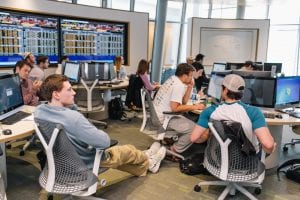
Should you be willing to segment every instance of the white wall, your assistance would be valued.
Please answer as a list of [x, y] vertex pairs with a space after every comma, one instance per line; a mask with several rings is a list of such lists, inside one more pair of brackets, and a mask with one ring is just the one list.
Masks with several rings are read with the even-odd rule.
[[187, 55], [191, 55], [194, 56], [201, 52], [200, 46], [200, 42], [201, 38], [200, 39], [201, 28], [205, 28], [228, 29], [256, 29], [258, 30], [256, 50], [256, 61], [260, 61], [264, 62], [267, 58], [267, 53], [268, 41], [270, 21], [268, 20], [241, 20], [219, 19], [212, 19], [194, 18], [190, 18], [188, 22], [187, 50]]
[[124, 11], [118, 10], [106, 9], [67, 3], [61, 2], [42, 0], [1, 0], [0, 8], [13, 9], [20, 11], [30, 11], [36, 13], [40, 13], [44, 14], [65, 16], [86, 18], [88, 19], [112, 21], [129, 22], [129, 37], [128, 42], [129, 46], [128, 48], [129, 66], [127, 69], [128, 73], [135, 73], [138, 63], [140, 59], [148, 59], [147, 55], [148, 47], [148, 13], [141, 13]]

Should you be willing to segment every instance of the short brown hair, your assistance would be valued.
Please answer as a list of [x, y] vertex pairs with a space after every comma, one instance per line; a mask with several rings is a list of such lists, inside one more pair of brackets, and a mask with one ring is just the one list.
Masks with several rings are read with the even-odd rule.
[[62, 90], [63, 86], [63, 82], [68, 81], [68, 77], [64, 75], [57, 74], [53, 74], [46, 78], [41, 87], [40, 92], [42, 97], [47, 101], [51, 102], [52, 97], [52, 93], [55, 91], [59, 92], [60, 91]]
[[139, 75], [146, 74], [144, 73], [149, 71], [149, 63], [144, 59], [143, 59], [141, 60], [140, 61], [138, 65], [138, 68], [136, 74]]
[[178, 77], [180, 77], [184, 75], [189, 75], [191, 71], [192, 72], [196, 70], [195, 69], [192, 65], [186, 63], [182, 63], [178, 65], [176, 69], [175, 75]]
[[48, 60], [49, 63], [49, 59], [48, 56], [41, 55], [39, 56], [38, 56], [36, 60], [37, 60], [37, 64], [39, 65], [40, 63], [44, 63]]

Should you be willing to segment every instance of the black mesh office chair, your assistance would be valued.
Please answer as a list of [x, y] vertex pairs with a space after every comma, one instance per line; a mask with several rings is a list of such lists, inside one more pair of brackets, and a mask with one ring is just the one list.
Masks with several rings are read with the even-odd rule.
[[[43, 146], [47, 156], [47, 163], [41, 173], [39, 180], [41, 187], [44, 188], [47, 192], [57, 194], [68, 194], [72, 196], [89, 196], [95, 193], [97, 188], [98, 178], [97, 179], [102, 154], [105, 150], [97, 150], [96, 152], [93, 170], [91, 170], [86, 166], [77, 153], [73, 145], [68, 138], [64, 130], [62, 125], [39, 119], [35, 119], [35, 130]], [[100, 184], [105, 186], [105, 180], [101, 180]], [[96, 200], [101, 198], [92, 198]], [[87, 198], [91, 199], [92, 197]]]
[[[1, 172], [0, 175], [0, 200], [7, 200], [5, 189], [5, 186], [3, 178]], [[2, 148], [0, 146], [0, 156], [4, 155], [3, 154]]]

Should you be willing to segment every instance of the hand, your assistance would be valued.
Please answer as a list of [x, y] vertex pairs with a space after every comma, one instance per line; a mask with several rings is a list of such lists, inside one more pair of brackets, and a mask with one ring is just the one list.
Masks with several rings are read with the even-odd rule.
[[275, 150], [277, 149], [277, 143], [275, 141], [274, 144], [273, 148], [272, 153], [276, 151]]
[[194, 80], [193, 77], [191, 81], [187, 86], [187, 87], [192, 89], [194, 85]]
[[40, 87], [42, 83], [43, 82], [39, 80], [35, 80], [33, 83], [32, 89], [33, 88], [35, 90], [39, 90]]
[[195, 110], [202, 110], [206, 108], [206, 106], [205, 105], [200, 103], [201, 104], [195, 104], [194, 106]]

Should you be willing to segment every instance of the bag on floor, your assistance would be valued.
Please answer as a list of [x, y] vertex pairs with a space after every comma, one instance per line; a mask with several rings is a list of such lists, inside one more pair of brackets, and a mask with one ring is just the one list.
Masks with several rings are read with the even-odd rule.
[[192, 157], [185, 160], [180, 160], [179, 165], [180, 171], [188, 175], [206, 174], [209, 174], [207, 170], [206, 169], [203, 164], [204, 158], [204, 153], [197, 153], [192, 156]]
[[[280, 180], [279, 172], [281, 172], [285, 174], [287, 178], [294, 181], [298, 183], [300, 183], [300, 159], [294, 159], [287, 161], [283, 163], [283, 164], [278, 167], [277, 172], [278, 180]], [[285, 171], [281, 169], [285, 168], [288, 167]], [[289, 167], [287, 166], [291, 166]]]
[[125, 114], [123, 104], [120, 97], [117, 97], [113, 99], [109, 102], [109, 118], [112, 119], [120, 120], [123, 118], [121, 117], [126, 117], [126, 112]]

